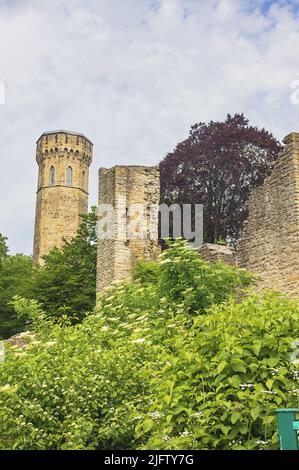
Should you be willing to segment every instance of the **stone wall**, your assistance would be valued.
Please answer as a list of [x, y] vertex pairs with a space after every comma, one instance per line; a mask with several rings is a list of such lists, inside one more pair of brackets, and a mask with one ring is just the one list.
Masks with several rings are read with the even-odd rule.
[[[151, 219], [148, 212], [149, 206], [159, 204], [160, 194], [159, 170], [155, 167], [137, 166], [116, 166], [110, 169], [100, 168], [99, 173], [99, 205], [106, 204], [111, 204], [115, 210], [116, 217], [114, 223], [115, 236], [110, 239], [98, 239], [97, 275], [97, 293], [108, 287], [114, 282], [130, 279], [132, 274], [132, 269], [137, 258], [156, 259], [160, 251], [157, 240], [158, 228], [158, 217]], [[136, 239], [128, 239], [127, 232], [127, 224], [133, 221], [136, 214], [128, 210], [132, 204], [141, 204], [145, 207], [147, 224], [145, 239], [137, 238], [142, 236], [142, 227], [137, 227], [136, 234]], [[155, 235], [156, 239], [150, 239], [149, 234], [150, 230]]]
[[235, 251], [228, 246], [224, 245], [206, 243], [196, 249], [201, 258], [206, 261], [212, 262], [216, 262], [220, 261], [227, 265], [236, 266], [236, 255]]
[[[61, 246], [63, 239], [72, 239], [76, 234], [79, 226], [80, 216], [88, 210], [88, 186], [89, 168], [92, 158], [93, 145], [84, 135], [63, 131], [58, 131], [43, 134], [37, 142], [36, 160], [39, 166], [34, 239], [33, 258], [35, 264], [42, 264], [42, 256], [47, 255], [52, 248]], [[67, 179], [68, 168], [72, 169], [72, 177], [71, 184]], [[54, 185], [50, 178], [51, 168], [54, 168]]]
[[244, 227], [244, 234], [238, 245], [238, 264], [251, 271], [260, 274], [260, 286], [282, 291], [297, 296], [299, 295], [299, 133], [291, 133], [284, 139], [285, 147], [276, 163], [272, 173], [265, 181], [263, 185], [254, 190], [249, 200], [248, 207], [249, 215]]

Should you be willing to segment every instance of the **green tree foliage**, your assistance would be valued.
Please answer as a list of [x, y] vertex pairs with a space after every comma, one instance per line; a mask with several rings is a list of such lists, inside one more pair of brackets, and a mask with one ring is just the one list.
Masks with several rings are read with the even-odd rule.
[[[159, 263], [141, 264], [135, 274], [135, 283], [117, 285], [102, 295], [94, 314], [87, 316], [81, 324], [72, 325], [65, 315], [59, 324], [46, 317], [36, 302], [15, 299], [18, 314], [30, 316], [34, 330], [22, 335], [27, 344], [24, 349], [6, 346], [6, 362], [0, 366], [0, 449], [197, 449], [253, 449], [278, 448], [275, 418], [275, 408], [298, 405], [298, 365], [291, 362], [292, 344], [299, 334], [298, 318], [299, 304], [272, 293], [260, 297], [249, 293], [240, 300], [239, 292], [249, 283], [249, 276], [244, 272], [218, 264], [212, 266], [193, 257], [190, 250], [179, 241], [161, 255]], [[223, 284], [219, 292], [220, 278]]]
[[8, 251], [7, 243], [7, 238], [5, 237], [0, 233], [0, 263], [7, 257]]
[[31, 257], [19, 254], [12, 256], [7, 255], [6, 245], [2, 245], [2, 238], [0, 241], [0, 296], [0, 339], [7, 338], [23, 330], [25, 326], [26, 320], [18, 318], [10, 302], [15, 295], [27, 296], [31, 290], [32, 274], [32, 259]]
[[61, 249], [54, 248], [44, 259], [45, 263], [43, 267], [37, 270], [34, 277], [33, 286], [31, 294], [31, 298], [38, 300], [47, 314], [58, 317], [66, 313], [75, 321], [81, 320], [85, 314], [93, 308], [95, 304], [96, 268], [96, 225], [97, 221], [96, 208], [93, 208], [92, 212], [81, 216], [81, 222], [77, 236], [70, 241], [65, 241]]

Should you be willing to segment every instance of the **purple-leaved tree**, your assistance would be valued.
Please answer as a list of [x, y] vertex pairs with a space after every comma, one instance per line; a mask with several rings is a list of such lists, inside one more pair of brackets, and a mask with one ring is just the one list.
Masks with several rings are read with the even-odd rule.
[[204, 241], [213, 243], [221, 239], [230, 243], [234, 244], [240, 235], [242, 224], [246, 216], [245, 202], [253, 188], [262, 183], [264, 179], [271, 171], [274, 163], [283, 146], [268, 131], [251, 126], [242, 113], [234, 116], [228, 115], [224, 122], [197, 123], [191, 127], [189, 137], [181, 143], [160, 162], [161, 182], [161, 201], [170, 204], [198, 203], [204, 205]]

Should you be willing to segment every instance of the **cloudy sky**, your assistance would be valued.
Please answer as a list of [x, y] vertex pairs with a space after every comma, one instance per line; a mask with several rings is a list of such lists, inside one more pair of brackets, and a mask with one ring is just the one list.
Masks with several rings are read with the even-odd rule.
[[266, 128], [280, 139], [291, 131], [299, 131], [299, 106], [291, 103], [292, 83], [299, 79], [299, 0], [53, 0], [0, 0], [0, 100], [2, 83], [5, 87], [5, 104], [0, 104], [0, 151], [1, 159], [0, 210], [0, 232], [8, 236], [11, 252], [32, 253], [37, 167], [35, 160], [35, 142], [44, 130], [68, 129], [85, 133], [94, 142], [94, 159], [91, 169], [90, 204], [95, 203], [97, 196], [97, 167], [119, 164], [155, 164], [181, 140], [187, 137], [191, 124], [199, 121], [222, 120], [229, 113], [244, 112], [253, 124]]

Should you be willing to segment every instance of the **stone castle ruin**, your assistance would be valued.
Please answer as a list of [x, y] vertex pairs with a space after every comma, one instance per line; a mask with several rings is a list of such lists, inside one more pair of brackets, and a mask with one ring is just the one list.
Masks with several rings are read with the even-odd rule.
[[[227, 264], [240, 266], [260, 275], [260, 286], [299, 296], [299, 134], [291, 133], [284, 139], [285, 147], [275, 164], [273, 171], [263, 184], [253, 191], [248, 202], [248, 218], [244, 225], [243, 236], [238, 245], [237, 254], [226, 246], [207, 244], [201, 246], [198, 250], [200, 256], [211, 262], [220, 260]], [[64, 239], [71, 239], [77, 232], [81, 213], [86, 212], [88, 207], [88, 181], [89, 169], [92, 159], [93, 144], [83, 135], [66, 131], [56, 131], [42, 134], [37, 143], [37, 160], [39, 168], [34, 244], [34, 262], [38, 264], [42, 263], [42, 257], [55, 246], [59, 247]], [[138, 228], [135, 239], [129, 239], [126, 234], [127, 225], [134, 221], [135, 214], [131, 210], [132, 205], [141, 204], [146, 208], [152, 204], [159, 204], [160, 192], [159, 170], [155, 167], [137, 166], [117, 166], [109, 169], [99, 168], [99, 205], [111, 204], [121, 215], [114, 220], [114, 236], [109, 239], [98, 239], [97, 292], [101, 292], [114, 282], [131, 278], [132, 269], [137, 258], [156, 259], [159, 253], [159, 242], [149, 236], [143, 238], [141, 232], [144, 228]], [[158, 230], [158, 213], [155, 219], [146, 214], [148, 231], [156, 234]]]
[[[147, 222], [147, 233], [143, 234], [143, 227], [136, 225], [135, 238], [129, 239], [127, 235], [127, 225], [134, 222], [134, 218], [139, 215], [137, 204], [147, 209], [151, 204], [159, 204], [160, 196], [160, 181], [159, 172], [156, 167], [136, 166], [116, 166], [110, 169], [100, 168], [99, 173], [99, 207], [103, 204], [110, 204], [115, 208], [114, 212], [118, 215], [113, 223], [114, 235], [109, 239], [98, 239], [97, 274], [97, 291], [100, 292], [115, 281], [120, 281], [131, 277], [132, 269], [137, 258], [152, 260], [156, 259], [160, 251], [158, 241], [158, 216], [155, 220], [150, 219], [150, 214], [146, 214]], [[151, 240], [149, 231], [157, 236]]]

